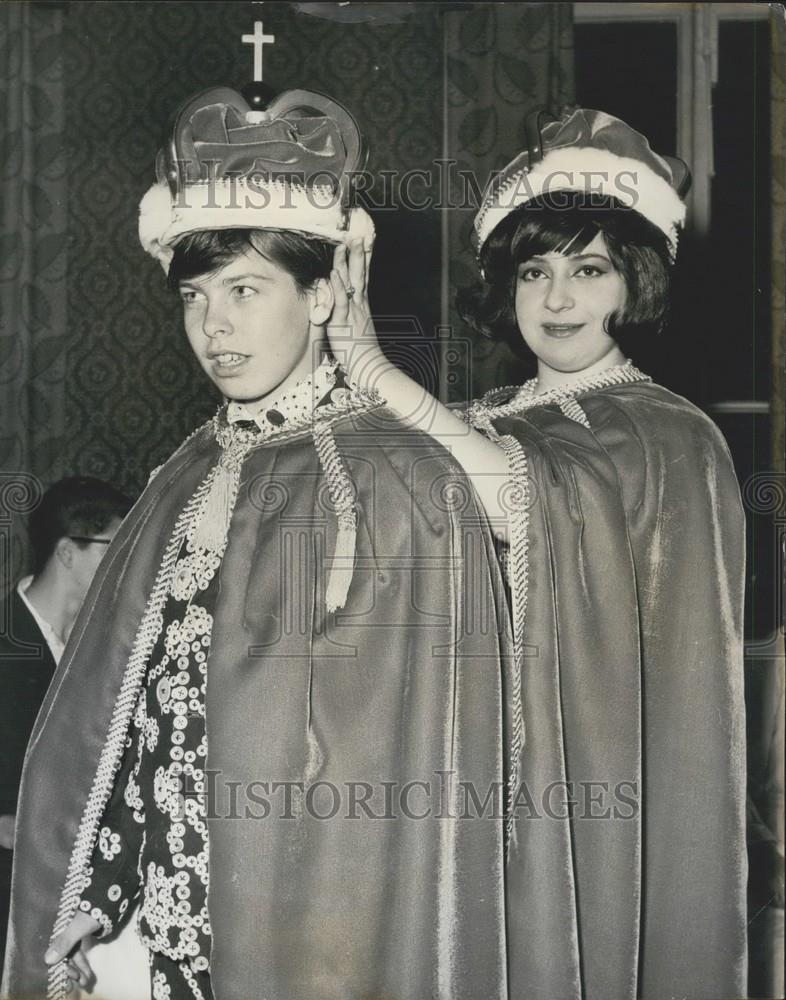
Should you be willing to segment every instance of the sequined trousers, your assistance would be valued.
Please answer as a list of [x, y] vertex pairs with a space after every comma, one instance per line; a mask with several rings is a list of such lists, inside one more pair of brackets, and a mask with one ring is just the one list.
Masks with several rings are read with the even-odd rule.
[[114, 790], [100, 823], [99, 836], [88, 871], [89, 881], [82, 894], [79, 908], [95, 917], [110, 934], [133, 902], [140, 897], [139, 929], [141, 940], [153, 955], [170, 958], [175, 969], [183, 965], [194, 975], [208, 972], [211, 940], [207, 901], [208, 877], [208, 840], [205, 765], [206, 761], [205, 692], [220, 556], [187, 540], [183, 543], [163, 613], [163, 626], [149, 661]]
[[214, 1000], [209, 973], [195, 971], [186, 963], [179, 963], [157, 952], [149, 952], [151, 987], [151, 1000]]

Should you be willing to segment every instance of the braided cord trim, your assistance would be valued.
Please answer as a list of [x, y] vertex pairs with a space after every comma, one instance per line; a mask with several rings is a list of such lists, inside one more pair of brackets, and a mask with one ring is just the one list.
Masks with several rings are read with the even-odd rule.
[[523, 669], [524, 643], [528, 594], [529, 519], [530, 493], [528, 460], [524, 448], [513, 435], [503, 435], [497, 439], [507, 458], [509, 472], [512, 483], [508, 569], [508, 578], [511, 594], [513, 637], [513, 681], [512, 720], [505, 835], [506, 857], [509, 857], [515, 830], [515, 815], [513, 807], [518, 791], [521, 756], [525, 741], [525, 731], [523, 707]]
[[576, 399], [570, 399], [560, 403], [560, 408], [564, 415], [591, 430], [588, 417], [583, 409]]
[[[113, 787], [115, 775], [123, 754], [125, 739], [150, 656], [163, 626], [163, 609], [170, 588], [179, 550], [189, 529], [201, 510], [204, 498], [210, 489], [219, 466], [215, 466], [188, 502], [176, 522], [138, 629], [91, 789], [82, 816], [75, 841], [53, 931], [54, 937], [65, 928], [75, 914], [84, 885], [84, 873], [94, 849], [99, 823]], [[69, 1000], [69, 983], [64, 960], [49, 969], [48, 1000]]]
[[321, 466], [327, 480], [329, 493], [338, 521], [338, 530], [334, 560], [326, 591], [326, 604], [328, 611], [334, 611], [344, 606], [353, 574], [357, 522], [358, 518], [353, 485], [338, 449], [331, 425], [328, 421], [317, 420], [313, 426], [314, 445]]
[[339, 453], [331, 426], [326, 422], [316, 421], [313, 427], [314, 444], [319, 460], [328, 482], [329, 493], [339, 519], [350, 516], [354, 517], [355, 513], [354, 490], [345, 465]]
[[[523, 412], [534, 407], [556, 404], [560, 405], [586, 393], [619, 385], [651, 380], [650, 376], [644, 374], [629, 361], [624, 364], [609, 367], [596, 374], [579, 378], [574, 381], [541, 393], [537, 392], [537, 379], [533, 379], [518, 387], [513, 386], [492, 390], [471, 404], [467, 412], [468, 421], [473, 424]], [[500, 397], [509, 397], [506, 402], [497, 402]]]

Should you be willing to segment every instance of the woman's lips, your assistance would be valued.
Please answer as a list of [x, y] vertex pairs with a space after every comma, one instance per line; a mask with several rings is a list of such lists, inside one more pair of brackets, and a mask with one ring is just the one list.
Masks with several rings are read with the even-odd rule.
[[541, 326], [548, 336], [554, 337], [559, 339], [571, 336], [584, 327], [584, 323], [572, 324], [560, 324], [546, 323]]

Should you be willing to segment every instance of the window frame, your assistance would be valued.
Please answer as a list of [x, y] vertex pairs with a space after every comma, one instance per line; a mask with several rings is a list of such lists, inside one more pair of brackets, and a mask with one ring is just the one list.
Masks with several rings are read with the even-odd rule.
[[712, 87], [718, 78], [718, 21], [748, 21], [767, 20], [770, 15], [769, 5], [762, 3], [662, 3], [576, 2], [573, 6], [575, 23], [631, 23], [654, 22], [675, 24], [677, 44], [677, 155], [691, 165], [693, 180], [687, 199], [687, 227], [700, 234], [709, 233], [711, 221], [711, 181], [713, 172], [712, 139]]
[[[720, 21], [767, 21], [772, 14], [768, 3], [676, 3], [592, 2], [574, 2], [574, 22], [583, 24], [659, 22], [674, 24], [676, 28], [677, 62], [677, 155], [691, 165], [692, 185], [686, 200], [687, 210], [686, 228], [701, 235], [709, 235], [711, 224], [711, 184], [713, 173], [713, 111], [712, 88], [718, 79], [718, 25]], [[771, 402], [750, 400], [723, 400], [709, 407], [715, 413], [740, 414], [770, 413]]]

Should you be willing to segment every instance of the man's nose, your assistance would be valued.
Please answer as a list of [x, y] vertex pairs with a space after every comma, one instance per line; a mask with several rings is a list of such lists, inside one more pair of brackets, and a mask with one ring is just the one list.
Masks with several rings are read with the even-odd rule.
[[203, 319], [203, 331], [208, 338], [213, 339], [219, 336], [231, 334], [233, 329], [225, 308], [219, 303], [212, 303], [208, 302]]
[[569, 278], [561, 276], [553, 276], [549, 282], [548, 292], [545, 301], [546, 308], [555, 312], [570, 308], [574, 305], [574, 301], [569, 283]]

